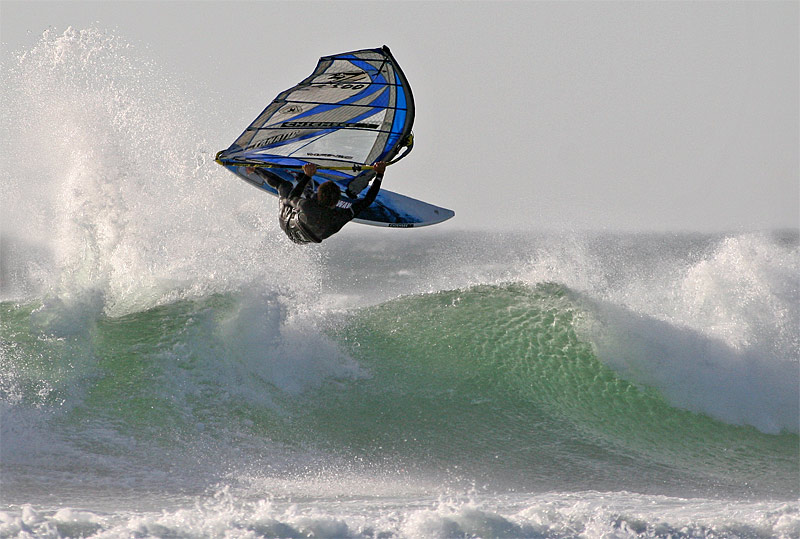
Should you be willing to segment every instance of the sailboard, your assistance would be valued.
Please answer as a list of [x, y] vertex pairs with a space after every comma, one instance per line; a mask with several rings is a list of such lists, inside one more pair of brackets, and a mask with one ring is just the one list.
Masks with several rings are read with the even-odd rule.
[[[372, 163], [385, 160], [390, 166], [408, 155], [413, 147], [414, 100], [409, 83], [388, 48], [385, 46], [322, 57], [311, 75], [298, 84], [280, 93], [228, 148], [217, 154], [216, 161], [247, 182], [275, 196], [277, 192], [257, 174], [247, 172], [246, 167], [266, 167], [272, 173], [294, 183], [305, 163], [314, 163], [319, 168], [313, 179], [315, 185], [331, 179], [341, 187], [342, 195], [339, 205], [345, 207], [354, 201], [370, 176]], [[375, 201], [360, 213], [354, 221], [371, 225], [408, 228], [437, 224], [454, 216], [454, 211], [387, 190], [381, 189]]]

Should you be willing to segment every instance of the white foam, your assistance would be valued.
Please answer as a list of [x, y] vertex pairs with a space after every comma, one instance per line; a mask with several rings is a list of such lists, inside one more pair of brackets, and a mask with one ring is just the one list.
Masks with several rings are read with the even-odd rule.
[[64, 536], [99, 534], [103, 537], [164, 536], [241, 537], [266, 536], [294, 537], [305, 536], [336, 538], [374, 536], [406, 538], [468, 537], [512, 537], [527, 538], [577, 536], [630, 538], [646, 536], [693, 537], [751, 536], [785, 538], [796, 537], [800, 530], [800, 509], [796, 503], [762, 502], [673, 498], [622, 493], [590, 492], [482, 496], [476, 494], [421, 497], [322, 499], [300, 503], [277, 499], [267, 495], [252, 497], [232, 493], [229, 487], [222, 487], [213, 497], [198, 501], [192, 506], [167, 509], [161, 512], [128, 512], [121, 510], [107, 515], [64, 507], [56, 512], [25, 506], [0, 512], [0, 533], [5, 537], [21, 537], [45, 535], [56, 529]]
[[[281, 296], [252, 294], [241, 299], [233, 312], [220, 322], [220, 335], [223, 340], [226, 359], [224, 366], [209, 364], [208, 368], [223, 380], [230, 380], [228, 387], [230, 391], [235, 391], [249, 403], [258, 402], [264, 398], [266, 383], [292, 395], [318, 387], [324, 380], [357, 378], [365, 375], [355, 362], [340, 351], [338, 347], [319, 331], [315, 313], [301, 312], [292, 312], [288, 303]], [[245, 387], [252, 387], [246, 396], [242, 393]], [[254, 379], [261, 382], [252, 385]]]

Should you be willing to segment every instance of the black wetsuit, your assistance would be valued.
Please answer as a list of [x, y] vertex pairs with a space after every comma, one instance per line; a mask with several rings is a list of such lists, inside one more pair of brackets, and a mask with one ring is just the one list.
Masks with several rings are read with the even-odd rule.
[[318, 202], [316, 196], [309, 198], [302, 198], [303, 192], [311, 178], [303, 173], [299, 176], [299, 182], [295, 185], [264, 169], [256, 169], [257, 173], [272, 187], [277, 190], [280, 198], [279, 222], [282, 229], [294, 243], [318, 243], [336, 233], [348, 222], [354, 218], [364, 209], [373, 203], [381, 187], [382, 175], [377, 175], [364, 198], [356, 200], [347, 208], [336, 207], [332, 208], [322, 206]]

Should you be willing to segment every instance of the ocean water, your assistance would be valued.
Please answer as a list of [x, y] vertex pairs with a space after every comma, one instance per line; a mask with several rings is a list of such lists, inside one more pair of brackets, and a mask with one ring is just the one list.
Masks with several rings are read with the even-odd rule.
[[[721, 234], [507, 233], [457, 231], [451, 225], [422, 230], [380, 230], [353, 224], [324, 245], [298, 248], [284, 239], [275, 222], [275, 203], [212, 163], [216, 126], [190, 90], [179, 86], [153, 61], [113, 34], [92, 28], [49, 33], [4, 68], [2, 255], [0, 290], [0, 537], [800, 537], [800, 236], [796, 230]], [[35, 163], [14, 159], [24, 151], [44, 156]]]

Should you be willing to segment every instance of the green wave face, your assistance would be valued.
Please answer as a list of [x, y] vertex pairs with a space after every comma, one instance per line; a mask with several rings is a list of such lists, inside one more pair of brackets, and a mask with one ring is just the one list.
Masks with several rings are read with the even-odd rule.
[[578, 329], [594, 315], [567, 289], [547, 283], [535, 287], [513, 284], [406, 297], [360, 311], [334, 333], [337, 339], [370, 372], [372, 377], [321, 393], [312, 407], [313, 430], [331, 440], [379, 459], [388, 452], [432, 468], [454, 470], [483, 481], [529, 487], [559, 482], [564, 487], [646, 489], [671, 483], [676, 492], [728, 489], [740, 491], [797, 492], [797, 435], [769, 436], [750, 428], [727, 425], [702, 415], [673, 408], [655, 391], [621, 379], [594, 356], [592, 344], [581, 340]]

